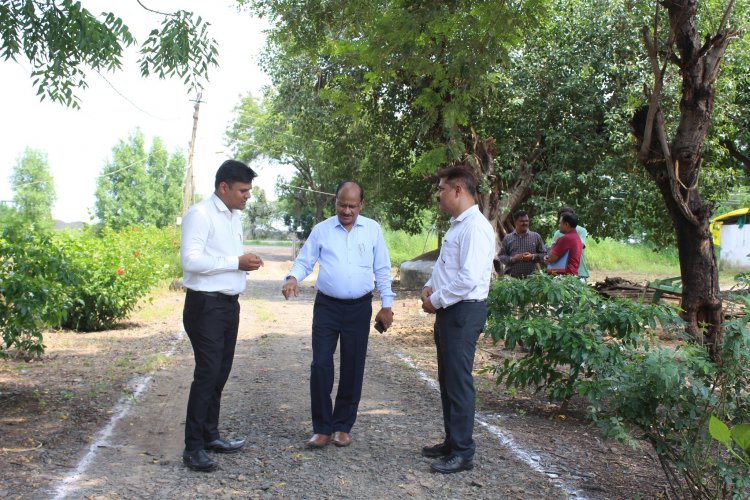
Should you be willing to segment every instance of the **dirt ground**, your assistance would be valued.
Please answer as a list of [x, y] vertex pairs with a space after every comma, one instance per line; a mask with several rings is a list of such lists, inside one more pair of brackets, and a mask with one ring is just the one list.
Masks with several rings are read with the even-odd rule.
[[[32, 360], [0, 359], [0, 498], [395, 498], [663, 498], [667, 484], [651, 449], [634, 450], [602, 439], [584, 417], [584, 401], [574, 401], [565, 414], [541, 395], [508, 392], [482, 376], [477, 375], [478, 411], [475, 432], [477, 451], [474, 471], [445, 476], [430, 473], [429, 460], [419, 456], [420, 447], [441, 440], [442, 424], [431, 329], [433, 318], [420, 311], [417, 292], [396, 289], [395, 324], [386, 334], [371, 333], [363, 398], [352, 434], [353, 446], [312, 451], [303, 448], [312, 431], [309, 412], [310, 329], [314, 291], [309, 277], [299, 298], [286, 302], [280, 294], [281, 280], [291, 265], [289, 249], [257, 247], [267, 265], [250, 276], [248, 289], [242, 298], [241, 327], [234, 367], [223, 397], [221, 428], [225, 437], [247, 436], [249, 442], [240, 454], [217, 456], [221, 469], [211, 474], [191, 472], [181, 464], [185, 406], [193, 368], [192, 352], [181, 326], [182, 292], [163, 292], [119, 329], [96, 333], [49, 332], [45, 357]], [[482, 339], [477, 358], [477, 369], [491, 357], [523, 355], [504, 351]]]

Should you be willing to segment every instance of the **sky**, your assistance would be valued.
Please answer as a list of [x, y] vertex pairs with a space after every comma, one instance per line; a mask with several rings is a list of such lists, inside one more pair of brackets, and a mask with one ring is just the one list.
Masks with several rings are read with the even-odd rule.
[[[181, 148], [187, 158], [192, 131], [195, 94], [178, 80], [143, 79], [138, 68], [136, 47], [128, 50], [122, 71], [101, 75], [91, 72], [87, 78], [89, 88], [76, 92], [80, 99], [80, 110], [69, 109], [60, 104], [40, 100], [32, 83], [30, 64], [24, 60], [0, 62], [0, 88], [4, 97], [4, 119], [0, 121], [0, 200], [12, 200], [10, 178], [14, 166], [27, 146], [46, 152], [55, 187], [57, 199], [53, 209], [53, 217], [64, 222], [91, 221], [95, 199], [96, 178], [111, 159], [112, 148], [121, 140], [126, 140], [138, 127], [144, 133], [148, 149], [155, 135], [162, 138], [169, 153]], [[189, 10], [211, 23], [210, 32], [218, 42], [219, 66], [211, 68], [200, 108], [193, 163], [196, 193], [204, 197], [212, 193], [216, 168], [232, 154], [225, 146], [224, 133], [233, 117], [233, 109], [249, 91], [258, 97], [269, 80], [258, 67], [258, 58], [264, 43], [265, 22], [252, 17], [250, 13], [237, 11], [236, 2], [229, 0], [200, 1], [196, 0], [144, 0], [145, 5], [160, 11]], [[84, 0], [82, 5], [94, 14], [110, 10], [122, 18], [139, 43], [146, 39], [149, 30], [160, 25], [161, 18], [142, 9], [136, 1]], [[265, 163], [252, 163], [252, 167], [260, 174], [253, 184], [262, 187], [272, 199], [277, 175], [288, 176], [288, 167]]]

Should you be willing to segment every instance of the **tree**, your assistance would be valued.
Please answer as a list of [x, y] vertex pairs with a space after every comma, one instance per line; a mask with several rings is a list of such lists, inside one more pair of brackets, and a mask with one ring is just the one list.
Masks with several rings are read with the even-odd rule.
[[[389, 156], [387, 163], [366, 165], [373, 174], [381, 167], [386, 178], [402, 187], [412, 186], [425, 175], [433, 173], [437, 166], [459, 158], [474, 144], [471, 132], [479, 103], [492, 84], [492, 75], [505, 61], [511, 48], [521, 39], [524, 29], [533, 24], [544, 2], [529, 0], [516, 5], [484, 0], [463, 0], [456, 2], [365, 1], [361, 2], [326, 1], [293, 2], [268, 0], [251, 2], [258, 13], [272, 17], [275, 23], [269, 39], [275, 55], [274, 61], [304, 58], [308, 88], [313, 88], [339, 112], [368, 123], [363, 129], [383, 140], [386, 154], [374, 157], [380, 161]], [[412, 208], [431, 199], [429, 186], [422, 181], [420, 190], [407, 199], [400, 195], [401, 189], [389, 189], [384, 192], [392, 207], [405, 206]], [[414, 220], [415, 211], [411, 209], [411, 217], [402, 211], [401, 221]], [[370, 147], [365, 154], [377, 151]]]
[[[500, 236], [513, 228], [508, 216], [519, 207], [541, 216], [540, 230], [554, 227], [554, 215], [562, 205], [574, 205], [593, 235], [604, 237], [648, 239], [662, 246], [674, 244], [674, 233], [664, 221], [666, 215], [658, 189], [635, 159], [628, 122], [643, 82], [652, 69], [640, 49], [639, 30], [651, 17], [649, 2], [612, 2], [608, 0], [554, 0], [519, 3], [512, 16], [495, 2], [469, 1], [426, 4], [405, 1], [363, 2], [314, 1], [304, 4], [279, 0], [252, 1], [257, 11], [272, 18], [276, 26], [271, 33], [264, 66], [276, 86], [273, 107], [279, 114], [297, 123], [290, 110], [315, 108], [332, 122], [354, 124], [363, 133], [322, 136], [317, 125], [300, 127], [294, 133], [311, 146], [317, 140], [336, 141], [345, 136], [358, 160], [355, 173], [366, 182], [367, 193], [377, 193], [378, 208], [392, 228], [415, 229], [416, 213], [434, 203], [425, 177], [438, 165], [467, 154], [483, 181], [480, 205]], [[738, 104], [750, 99], [735, 82], [747, 80], [746, 57], [740, 57], [720, 83], [733, 91], [731, 106], [708, 140], [703, 179], [703, 196], [716, 201], [742, 181], [736, 165], [719, 141], [730, 137], [739, 148], [747, 144], [741, 118], [749, 109]], [[679, 101], [679, 81], [666, 79], [663, 94], [669, 100]], [[478, 28], [489, 20], [499, 22], [487, 31]], [[312, 162], [313, 175], [323, 165]], [[385, 179], [385, 189], [379, 189], [377, 179]], [[286, 132], [277, 132], [277, 138], [286, 140]], [[499, 34], [505, 23], [513, 28]]]
[[[42, 100], [46, 98], [76, 108], [79, 100], [74, 90], [86, 88], [86, 69], [111, 72], [120, 69], [123, 50], [137, 43], [121, 19], [111, 12], [103, 12], [97, 17], [81, 6], [81, 2], [70, 0], [51, 0], [43, 2], [28, 0], [11, 0], [0, 3], [0, 56], [6, 60], [22, 57], [28, 60], [32, 67], [31, 76]], [[208, 77], [208, 66], [216, 66], [217, 42], [207, 34], [208, 24], [199, 17], [195, 20], [192, 13], [182, 10], [172, 13], [153, 12], [138, 0], [143, 8], [162, 16], [161, 26], [152, 30], [140, 47], [139, 63], [142, 76], [156, 74], [161, 78], [177, 76], [192, 90], [200, 87], [203, 79]]]
[[161, 139], [154, 138], [149, 154], [145, 152], [145, 140], [141, 130], [136, 130], [129, 138], [127, 142], [122, 140], [112, 150], [112, 161], [106, 165], [97, 180], [95, 214], [103, 225], [116, 229], [136, 224], [144, 224], [165, 227], [174, 224], [181, 210], [182, 198], [182, 185], [186, 162], [185, 158], [179, 151], [170, 156], [164, 148]]
[[19, 215], [26, 220], [35, 224], [49, 228], [53, 226], [52, 209], [56, 200], [54, 181], [50, 171], [46, 153], [30, 148], [26, 148], [14, 167], [11, 177], [11, 186], [14, 192], [13, 200]]
[[250, 239], [264, 238], [275, 231], [273, 224], [275, 220], [278, 220], [278, 215], [276, 207], [274, 203], [269, 201], [264, 190], [258, 186], [254, 186], [252, 190], [252, 195], [243, 214], [246, 223], [242, 225], [246, 228], [247, 237]]
[[[651, 30], [644, 29], [644, 41], [653, 72], [653, 84], [645, 89], [648, 102], [637, 110], [632, 119], [633, 132], [637, 141], [637, 156], [659, 189], [677, 235], [683, 291], [681, 304], [686, 318], [688, 332], [696, 339], [706, 338], [713, 358], [718, 359], [723, 318], [723, 308], [719, 290], [718, 270], [708, 225], [712, 206], [701, 198], [698, 187], [704, 145], [708, 134], [715, 99], [716, 81], [722, 59], [731, 40], [737, 36], [737, 31], [730, 26], [733, 1], [728, 2], [715, 31], [701, 40], [697, 0], [676, 0], [663, 3], [667, 12], [662, 12], [658, 2]], [[671, 112], [662, 92], [668, 70], [674, 66], [679, 70], [681, 90], [679, 110]]]
[[182, 212], [182, 185], [187, 163], [185, 156], [178, 150], [169, 156], [160, 138], [154, 137], [146, 166], [147, 181], [145, 194], [147, 202], [144, 207], [145, 219], [158, 227], [167, 227], [175, 224], [177, 216]]

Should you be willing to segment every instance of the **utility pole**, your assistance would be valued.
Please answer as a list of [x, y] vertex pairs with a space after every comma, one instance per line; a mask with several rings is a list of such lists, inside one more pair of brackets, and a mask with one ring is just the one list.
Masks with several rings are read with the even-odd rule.
[[183, 216], [190, 206], [195, 203], [195, 187], [193, 171], [193, 160], [196, 136], [199, 112], [202, 94], [203, 93], [199, 91], [195, 100], [193, 119], [193, 124], [191, 140], [189, 145], [188, 162], [183, 189], [183, 205], [182, 214]]

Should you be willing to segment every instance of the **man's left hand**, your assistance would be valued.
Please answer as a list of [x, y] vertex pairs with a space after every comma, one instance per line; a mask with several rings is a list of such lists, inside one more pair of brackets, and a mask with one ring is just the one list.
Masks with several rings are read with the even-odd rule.
[[384, 329], [387, 330], [392, 325], [393, 321], [393, 315], [392, 308], [388, 307], [388, 308], [384, 307], [376, 314], [375, 321], [380, 321], [383, 325]]

